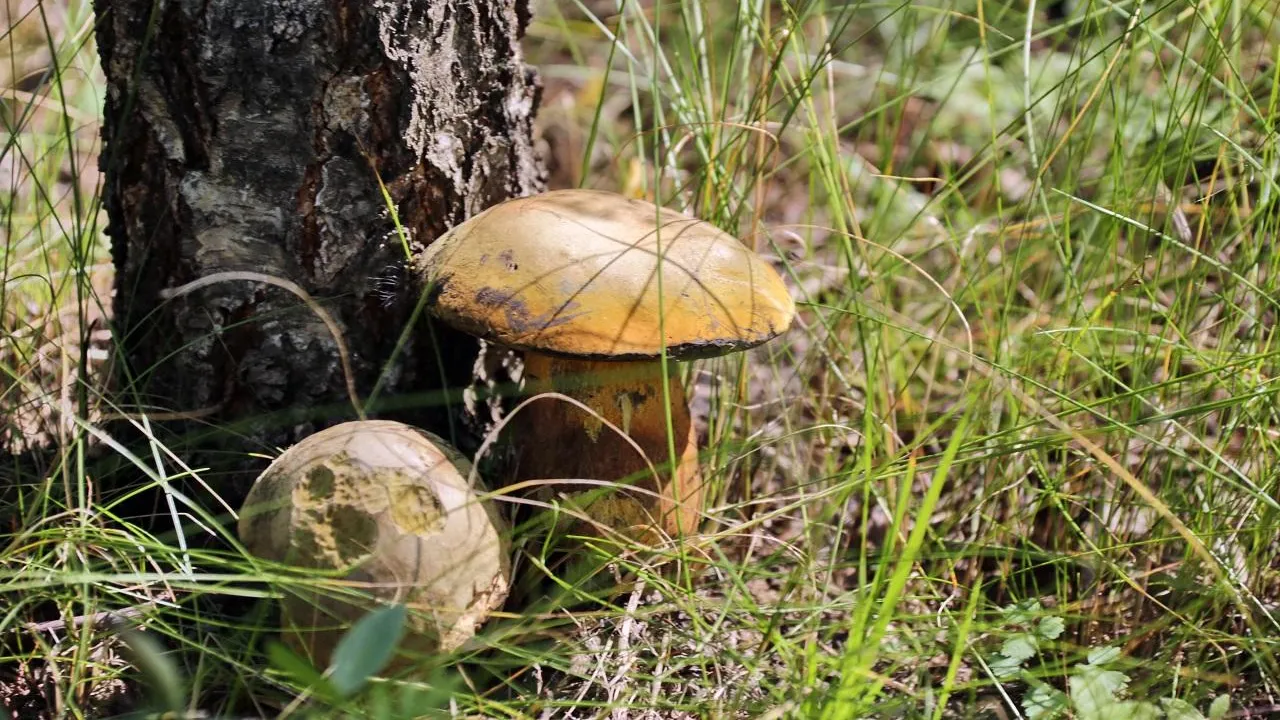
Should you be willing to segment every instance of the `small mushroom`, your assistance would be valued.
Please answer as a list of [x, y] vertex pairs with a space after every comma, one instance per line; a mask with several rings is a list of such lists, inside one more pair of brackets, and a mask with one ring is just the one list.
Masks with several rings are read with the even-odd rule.
[[703, 483], [697, 460], [696, 434], [675, 362], [667, 363], [676, 459], [669, 459], [667, 408], [663, 403], [661, 354], [678, 361], [736, 352], [764, 343], [789, 328], [796, 307], [778, 273], [736, 238], [703, 221], [646, 202], [603, 191], [577, 189], [554, 191], [499, 203], [460, 224], [431, 244], [415, 263], [429, 288], [428, 307], [435, 316], [472, 335], [524, 352], [526, 386], [532, 392], [557, 391], [580, 401], [627, 433], [660, 471], [658, 479], [630, 444], [581, 409], [555, 399], [535, 401], [515, 418], [517, 479], [590, 479], [614, 481], [632, 478], [652, 493], [618, 493], [595, 502], [587, 510], [594, 520], [634, 537], [656, 527], [673, 536], [696, 532], [703, 507]]
[[[381, 601], [404, 603], [411, 611], [403, 646], [422, 653], [452, 650], [466, 641], [507, 596], [510, 580], [509, 529], [490, 501], [477, 498], [484, 489], [467, 485], [470, 462], [436, 435], [390, 420], [341, 423], [306, 438], [277, 457], [255, 481], [239, 517], [238, 532], [253, 555], [296, 566], [333, 571], [351, 568], [344, 579], [371, 585], [359, 588]], [[292, 591], [282, 602], [286, 643], [324, 668], [344, 630], [377, 605], [353, 596], [307, 591]]]

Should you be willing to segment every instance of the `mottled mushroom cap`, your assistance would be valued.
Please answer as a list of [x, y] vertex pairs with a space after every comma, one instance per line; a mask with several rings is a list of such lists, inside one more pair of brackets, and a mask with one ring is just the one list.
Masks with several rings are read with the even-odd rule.
[[462, 331], [511, 347], [557, 355], [603, 359], [647, 359], [661, 355], [664, 334], [669, 356], [680, 359], [719, 355], [759, 345], [787, 329], [795, 312], [794, 303], [777, 272], [736, 238], [703, 221], [639, 200], [596, 190], [561, 190], [502, 202], [465, 221], [431, 244], [417, 260], [417, 268], [434, 287], [428, 303], [434, 314]]
[[[385, 421], [344, 422], [310, 436], [282, 453], [255, 481], [239, 517], [239, 536], [253, 555], [296, 566], [327, 570], [349, 569], [344, 580], [378, 584], [354, 589], [382, 600], [405, 603], [410, 610], [405, 646], [420, 652], [448, 651], [464, 643], [507, 596], [510, 574], [508, 526], [489, 501], [476, 499], [483, 489], [468, 486], [469, 461], [437, 436], [401, 423]], [[342, 632], [377, 604], [353, 595], [334, 596], [334, 589], [312, 592], [291, 587], [283, 603], [286, 642], [324, 667]]]

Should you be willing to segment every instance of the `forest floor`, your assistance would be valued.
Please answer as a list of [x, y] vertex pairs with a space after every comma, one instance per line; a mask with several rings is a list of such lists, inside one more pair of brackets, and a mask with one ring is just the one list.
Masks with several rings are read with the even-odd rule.
[[[469, 717], [626, 718], [743, 717], [1280, 718], [1280, 351], [1275, 338], [1280, 300], [1280, 9], [1271, 1], [1000, 3], [614, 3], [541, 1], [524, 46], [545, 87], [537, 127], [552, 187], [606, 188], [688, 211], [739, 235], [784, 274], [800, 309], [791, 332], [748, 353], [685, 366], [713, 492], [704, 528], [712, 558], [681, 575], [641, 554], [616, 560], [623, 590], [588, 611], [505, 609], [466, 651], [431, 659], [417, 676], [376, 682], [346, 716], [381, 717], [379, 701]], [[268, 621], [232, 623], [207, 609], [209, 599], [266, 597], [240, 558], [198, 553], [199, 575], [185, 574], [174, 540], [147, 536], [92, 507], [84, 457], [110, 451], [86, 433], [100, 418], [112, 276], [98, 196], [102, 87], [87, 1], [6, 0], [0, 69], [8, 134], [3, 155], [0, 436], [15, 460], [0, 469], [0, 516], [18, 519], [0, 535], [0, 703], [15, 716], [103, 717], [135, 706], [163, 678], [191, 713], [286, 716], [309, 702], [306, 678], [261, 653]], [[100, 614], [124, 610], [170, 651], [125, 648]], [[541, 573], [527, 548], [517, 564], [517, 584]]]

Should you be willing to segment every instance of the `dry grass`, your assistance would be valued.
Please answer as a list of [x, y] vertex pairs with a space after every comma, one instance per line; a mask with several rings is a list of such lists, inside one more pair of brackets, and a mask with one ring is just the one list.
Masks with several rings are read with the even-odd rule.
[[[1028, 26], [1025, 6], [956, 1], [899, 6], [766, 3], [580, 3], [542, 2], [525, 45], [546, 86], [538, 126], [554, 188], [587, 186], [658, 198], [736, 232], [783, 271], [802, 310], [789, 335], [743, 356], [688, 367], [707, 466], [718, 485], [704, 532], [714, 537], [712, 563], [690, 582], [633, 557], [616, 565], [625, 591], [590, 607], [509, 607], [474, 649], [423, 663], [441, 713], [523, 717], [1026, 717], [1099, 672], [1079, 667], [1100, 647], [1121, 649], [1105, 668], [1129, 682], [1108, 708], [1136, 718], [1142, 698], [1172, 719], [1175, 698], [1208, 715], [1212, 700], [1229, 695], [1232, 718], [1280, 704], [1280, 477], [1276, 409], [1277, 217], [1278, 22], [1271, 3], [1219, 1], [1193, 5], [1038, 4]], [[82, 8], [68, 16], [11, 2], [3, 77], [12, 136], [0, 165], [9, 179], [0, 367], [6, 368], [4, 441], [13, 449], [38, 441], [79, 453], [64, 417], [90, 415], [110, 273], [95, 214], [97, 75]], [[263, 594], [241, 558], [197, 556], [211, 577], [180, 576], [176, 548], [102, 516], [73, 521], [21, 509], [39, 520], [0, 554], [0, 594], [24, 599], [43, 577], [63, 617], [144, 602], [147, 626], [181, 650], [199, 708], [252, 707], [263, 716], [290, 706], [304, 683], [265, 663], [255, 644], [267, 620], [208, 616], [159, 598]], [[20, 645], [25, 681], [80, 711], [94, 710], [92, 693], [117, 677], [99, 634], [86, 630], [59, 643]], [[540, 548], [525, 543], [519, 561], [525, 585], [539, 578]], [[52, 489], [77, 470], [74, 462], [23, 482]], [[57, 52], [66, 111], [47, 72]], [[111, 591], [91, 593], [77, 579], [90, 575]], [[1031, 641], [1036, 650], [1012, 665], [1009, 653]], [[0, 623], [0, 634], [26, 619], [22, 609]], [[1074, 697], [1074, 717], [1098, 717]], [[1045, 617], [1062, 632], [1035, 636]]]
[[84, 14], [60, 3], [7, 0], [0, 26], [8, 29], [0, 43], [0, 88], [4, 88], [4, 117], [7, 139], [0, 160], [0, 177], [4, 182], [5, 208], [3, 270], [4, 287], [0, 307], [4, 330], [0, 338], [0, 364], [9, 370], [0, 388], [0, 443], [12, 454], [57, 441], [65, 443], [75, 427], [68, 417], [77, 413], [77, 385], [95, 384], [109, 344], [105, 310], [111, 296], [112, 273], [108, 251], [94, 220], [99, 186], [98, 159], [102, 78], [90, 40], [92, 28]]

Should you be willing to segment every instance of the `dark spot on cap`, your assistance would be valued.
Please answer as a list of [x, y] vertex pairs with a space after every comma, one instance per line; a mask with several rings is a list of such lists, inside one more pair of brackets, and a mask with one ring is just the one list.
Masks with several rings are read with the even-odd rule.
[[333, 508], [329, 522], [342, 564], [348, 564], [373, 551], [379, 534], [376, 520], [365, 511], [348, 505], [341, 505]]
[[506, 267], [508, 271], [514, 272], [518, 270], [519, 266], [515, 260], [513, 250], [508, 249], [500, 253], [499, 257]]
[[442, 274], [433, 281], [428, 284], [426, 302], [426, 306], [434, 306], [446, 288], [452, 276]]
[[476, 292], [475, 299], [476, 303], [482, 306], [489, 307], [497, 307], [505, 304], [512, 299], [510, 294], [491, 287], [485, 287]]
[[323, 464], [309, 471], [307, 475], [307, 489], [311, 497], [316, 500], [331, 497], [333, 493], [335, 476], [331, 469]]

